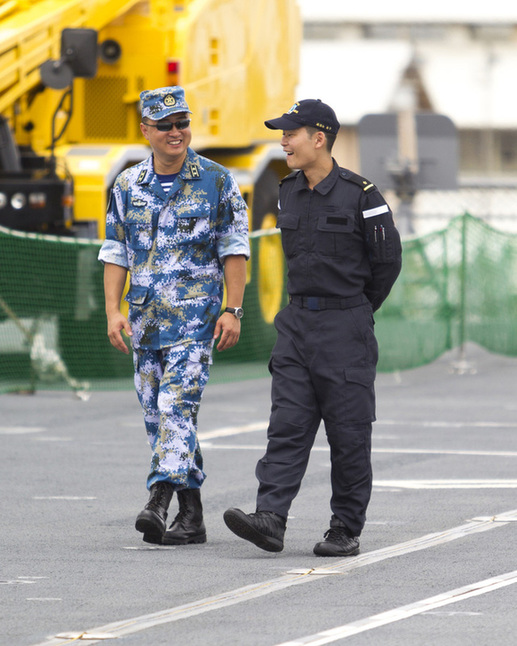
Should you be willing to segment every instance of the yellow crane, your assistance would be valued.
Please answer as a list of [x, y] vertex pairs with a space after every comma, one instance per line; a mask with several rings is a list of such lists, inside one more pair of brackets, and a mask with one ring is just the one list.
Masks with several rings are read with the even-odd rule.
[[[194, 147], [233, 168], [251, 207], [256, 186], [272, 185], [273, 172], [278, 176], [286, 169], [279, 162], [277, 135], [264, 128], [262, 121], [284, 111], [293, 101], [298, 77], [298, 53], [301, 27], [295, 0], [10, 0], [0, 5], [0, 113], [9, 121], [17, 146], [29, 148], [42, 156], [51, 149], [52, 118], [62, 96], [62, 91], [41, 86], [40, 68], [47, 60], [59, 61], [62, 32], [68, 28], [88, 28], [97, 31], [99, 61], [95, 77], [74, 79], [73, 109], [67, 129], [55, 151], [56, 158], [64, 162], [75, 182], [74, 221], [88, 235], [103, 238], [106, 195], [115, 175], [127, 165], [143, 158], [145, 142], [139, 129], [138, 97], [141, 90], [180, 83], [185, 89], [193, 114]], [[65, 116], [66, 108], [57, 114], [57, 130]], [[254, 213], [253, 229], [260, 226], [261, 215]], [[274, 151], [268, 143], [275, 142]]]
[[[66, 228], [83, 237], [103, 238], [107, 196], [117, 173], [150, 154], [140, 132], [139, 97], [141, 90], [176, 84], [183, 86], [193, 115], [193, 148], [232, 169], [250, 209], [250, 229], [268, 228], [275, 223], [278, 179], [288, 172], [276, 133], [265, 128], [262, 122], [285, 111], [294, 102], [298, 73], [301, 21], [296, 0], [6, 0], [0, 2], [0, 224], [25, 230], [60, 231]], [[279, 248], [265, 240], [263, 246], [274, 256], [264, 261], [277, 273]], [[95, 35], [94, 54], [82, 52], [83, 29], [87, 37]], [[276, 280], [265, 271], [263, 283], [264, 299]], [[270, 307], [264, 306], [270, 319], [277, 306], [275, 297]], [[79, 70], [84, 62], [89, 71]], [[48, 80], [55, 74], [57, 83]]]

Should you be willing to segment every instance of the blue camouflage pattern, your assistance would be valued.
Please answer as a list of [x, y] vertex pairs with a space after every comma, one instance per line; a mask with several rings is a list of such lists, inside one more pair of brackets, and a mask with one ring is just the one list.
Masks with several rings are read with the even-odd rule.
[[106, 219], [106, 238], [99, 253], [99, 260], [125, 267], [130, 271], [130, 288], [125, 298], [129, 304], [128, 318], [133, 334], [131, 338], [133, 349], [158, 349], [173, 346], [180, 342], [210, 340], [220, 313], [223, 294], [223, 262], [228, 255], [243, 255], [249, 259], [248, 222], [246, 208], [235, 179], [226, 168], [199, 155], [189, 148], [182, 168], [166, 195], [154, 171], [152, 155], [146, 160], [122, 172], [118, 177], [112, 190]]
[[213, 342], [201, 342], [192, 344], [182, 344], [162, 350], [134, 350], [135, 386], [143, 412], [148, 439], [152, 451], [151, 464], [147, 483], [148, 489], [158, 481], [165, 480], [172, 483], [176, 490], [186, 488], [191, 489], [200, 488], [206, 476], [203, 470], [203, 461], [197, 434], [197, 418], [202, 394], [208, 380]]
[[148, 118], [158, 121], [172, 114], [177, 113], [191, 112], [186, 102], [183, 88], [179, 86], [170, 86], [141, 92], [140, 96], [141, 114], [142, 118]]

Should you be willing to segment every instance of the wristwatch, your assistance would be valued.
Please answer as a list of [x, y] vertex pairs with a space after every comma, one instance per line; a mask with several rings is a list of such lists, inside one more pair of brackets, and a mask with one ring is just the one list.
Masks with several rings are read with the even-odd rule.
[[224, 312], [228, 312], [233, 314], [237, 319], [241, 319], [243, 317], [244, 313], [243, 309], [240, 307], [234, 308], [230, 307], [226, 307]]

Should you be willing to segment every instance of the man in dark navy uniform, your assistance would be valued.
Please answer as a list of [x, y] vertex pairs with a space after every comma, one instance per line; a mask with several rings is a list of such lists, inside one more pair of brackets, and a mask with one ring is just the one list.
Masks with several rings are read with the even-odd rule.
[[401, 242], [388, 205], [376, 186], [351, 171], [339, 167], [330, 153], [340, 125], [332, 108], [318, 100], [309, 99], [298, 102], [283, 116], [266, 122], [267, 128], [283, 130], [281, 144], [286, 154], [288, 167], [297, 170], [281, 181], [278, 222], [287, 263], [289, 303], [274, 319], [278, 335], [271, 357], [272, 403], [266, 454], [257, 464], [256, 473], [259, 483], [255, 513], [247, 514], [238, 509], [228, 509], [224, 515], [225, 524], [237, 535], [268, 551], [281, 552], [289, 508], [299, 490], [318, 428], [323, 418], [331, 453], [331, 482], [332, 488], [330, 528], [314, 547], [314, 553], [323, 556], [349, 556], [359, 553], [359, 537], [364, 526], [372, 487], [371, 434], [375, 413], [374, 383], [378, 353], [374, 329], [373, 313], [387, 297], [401, 269]]

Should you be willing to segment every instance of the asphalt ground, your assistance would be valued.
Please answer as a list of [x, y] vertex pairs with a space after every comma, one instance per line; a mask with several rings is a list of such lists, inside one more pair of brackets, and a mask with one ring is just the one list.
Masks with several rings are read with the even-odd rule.
[[207, 477], [202, 493], [209, 541], [204, 545], [162, 547], [144, 544], [134, 528], [134, 519], [147, 500], [145, 484], [149, 455], [140, 410], [134, 391], [94, 391], [86, 402], [69, 392], [47, 391], [31, 395], [0, 395], [1, 486], [0, 563], [0, 644], [7, 646], [58, 646], [76, 643], [116, 643], [128, 646], [203, 644], [210, 646], [268, 646], [340, 643], [356, 645], [514, 645], [517, 626], [517, 400], [517, 359], [492, 355], [470, 345], [461, 361], [457, 350], [417, 370], [377, 376], [378, 413], [373, 442], [374, 490], [358, 557], [321, 559], [312, 553], [312, 546], [323, 537], [330, 517], [329, 459], [324, 430], [320, 429], [303, 486], [292, 507], [283, 552], [271, 555], [236, 537], [223, 525], [222, 512], [231, 505], [253, 512], [256, 488], [254, 466], [263, 453], [269, 406], [269, 378], [243, 379], [225, 383], [215, 376], [205, 391], [199, 423]]

